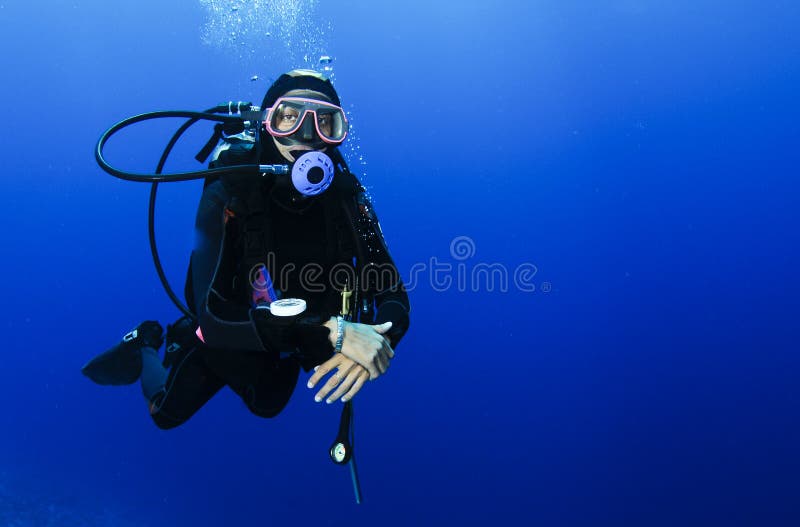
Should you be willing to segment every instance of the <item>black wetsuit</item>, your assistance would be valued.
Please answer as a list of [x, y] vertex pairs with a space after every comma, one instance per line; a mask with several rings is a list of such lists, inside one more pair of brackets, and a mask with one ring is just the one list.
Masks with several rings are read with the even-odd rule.
[[[338, 170], [330, 189], [310, 201], [292, 199], [291, 193], [277, 183], [259, 183], [255, 191], [260, 192], [262, 211], [252, 207], [251, 188], [244, 192], [220, 180], [206, 186], [199, 205], [196, 222], [196, 239], [187, 279], [186, 298], [202, 329], [205, 344], [194, 335], [195, 326], [184, 320], [182, 334], [172, 340], [180, 344], [163, 364], [153, 349], [143, 351], [142, 389], [150, 402], [151, 415], [160, 428], [171, 428], [186, 421], [225, 385], [231, 386], [253, 413], [267, 418], [277, 415], [287, 403], [295, 387], [301, 366], [306, 370], [329, 359], [333, 352], [326, 329], [321, 323], [338, 314], [342, 303], [340, 289], [329, 282], [332, 267], [353, 269], [353, 276], [364, 276], [364, 268], [381, 268], [380, 278], [360, 279], [356, 284], [360, 290], [358, 305], [353, 307], [364, 323], [394, 322], [387, 336], [394, 348], [409, 327], [409, 306], [407, 294], [384, 242], [380, 228], [363, 188], [349, 172]], [[249, 270], [244, 268], [244, 231], [255, 223], [245, 218], [263, 218], [263, 239], [269, 248], [265, 261], [276, 288], [284, 298], [304, 298], [308, 303], [307, 311], [288, 325], [262, 309], [254, 310], [250, 302]], [[300, 268], [316, 265], [317, 271], [301, 279]], [[249, 203], [242, 214], [236, 212], [245, 201]], [[263, 216], [253, 215], [254, 209]]]

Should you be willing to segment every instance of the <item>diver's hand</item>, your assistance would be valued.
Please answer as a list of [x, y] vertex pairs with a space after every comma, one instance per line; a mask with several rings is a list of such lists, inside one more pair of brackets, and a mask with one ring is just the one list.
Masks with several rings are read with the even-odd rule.
[[[391, 322], [375, 325], [369, 325], [344, 321], [343, 343], [341, 353], [366, 368], [370, 375], [370, 380], [374, 380], [388, 370], [390, 360], [395, 356], [388, 339], [384, 335], [392, 326]], [[329, 338], [332, 344], [335, 345], [336, 335], [336, 320], [333, 316], [325, 325], [330, 331]]]
[[[315, 368], [315, 372], [309, 380], [307, 385], [309, 389], [313, 388], [325, 375], [334, 370], [337, 370], [322, 386], [315, 396], [315, 401], [319, 402], [326, 398], [326, 403], [330, 404], [341, 398], [342, 402], [346, 402], [356, 395], [370, 376], [368, 371], [362, 366], [341, 353], [335, 353], [333, 357]], [[328, 395], [333, 390], [332, 394]]]

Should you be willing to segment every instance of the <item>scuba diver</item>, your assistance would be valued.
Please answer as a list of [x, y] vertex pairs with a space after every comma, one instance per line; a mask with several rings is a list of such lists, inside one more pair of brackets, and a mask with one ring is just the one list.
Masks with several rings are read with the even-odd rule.
[[[286, 406], [297, 384], [300, 368], [313, 372], [307, 387], [316, 388], [315, 401], [342, 401], [348, 406], [367, 380], [373, 380], [387, 371], [397, 345], [409, 327], [409, 303], [407, 293], [385, 243], [381, 229], [365, 189], [350, 171], [338, 148], [347, 136], [348, 122], [331, 80], [312, 70], [294, 70], [279, 77], [264, 96], [255, 132], [228, 122], [215, 126], [215, 134], [198, 159], [211, 155], [210, 169], [251, 163], [292, 165], [292, 173], [265, 177], [207, 176], [196, 215], [196, 237], [188, 268], [184, 294], [190, 313], [164, 328], [156, 321], [143, 321], [112, 348], [89, 361], [81, 371], [94, 382], [104, 385], [126, 385], [139, 380], [154, 423], [164, 430], [186, 422], [224, 386], [229, 386], [255, 415], [274, 418]], [[98, 147], [98, 161], [102, 161], [102, 140]], [[163, 358], [157, 351], [167, 341]]]

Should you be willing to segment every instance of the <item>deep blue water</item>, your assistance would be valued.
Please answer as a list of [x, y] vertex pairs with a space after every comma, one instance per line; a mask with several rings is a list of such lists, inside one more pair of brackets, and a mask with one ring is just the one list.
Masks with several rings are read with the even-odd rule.
[[[8, 525], [469, 525], [796, 525], [800, 523], [800, 328], [799, 173], [800, 5], [795, 2], [650, 1], [380, 2], [299, 2], [300, 16], [270, 14], [263, 6], [292, 7], [289, 1], [257, 2], [200, 2], [0, 1], [0, 99], [5, 104], [2, 168], [4, 366], [0, 369], [0, 521]], [[260, 100], [270, 80], [291, 67], [313, 64], [321, 52], [334, 58], [334, 83], [356, 126], [349, 148], [352, 166], [365, 175], [394, 258], [407, 277], [416, 264], [452, 265], [435, 278], [424, 272], [411, 292], [412, 325], [388, 373], [356, 397], [358, 454], [365, 504], [354, 506], [348, 472], [329, 462], [326, 451], [335, 434], [339, 408], [319, 407], [302, 384], [284, 413], [269, 422], [253, 416], [230, 391], [223, 391], [187, 423], [166, 433], [152, 425], [138, 387], [96, 387], [80, 374], [80, 366], [145, 318], [171, 322], [179, 315], [161, 289], [147, 247], [147, 185], [115, 180], [96, 167], [92, 149], [102, 130], [128, 115], [163, 109], [198, 110], [228, 99]], [[171, 283], [182, 290], [200, 182], [161, 186], [157, 217], [159, 246]], [[136, 129], [109, 145], [109, 156], [129, 169], [150, 170], [177, 121]], [[458, 286], [460, 269], [469, 277], [480, 263], [527, 270], [534, 289]], [[188, 135], [168, 169], [198, 169], [192, 157], [208, 136], [207, 128]], [[457, 238], [470, 257], [450, 253]], [[265, 37], [264, 21], [278, 24]]]

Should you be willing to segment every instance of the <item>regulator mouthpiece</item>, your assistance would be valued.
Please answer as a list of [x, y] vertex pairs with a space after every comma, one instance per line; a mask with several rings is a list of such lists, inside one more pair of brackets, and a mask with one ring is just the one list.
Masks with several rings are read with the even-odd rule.
[[334, 173], [334, 168], [333, 163], [329, 156], [321, 152], [312, 151], [300, 156], [294, 164], [292, 168], [292, 181], [295, 188], [304, 196], [315, 196], [326, 190], [330, 185], [332, 181]]

